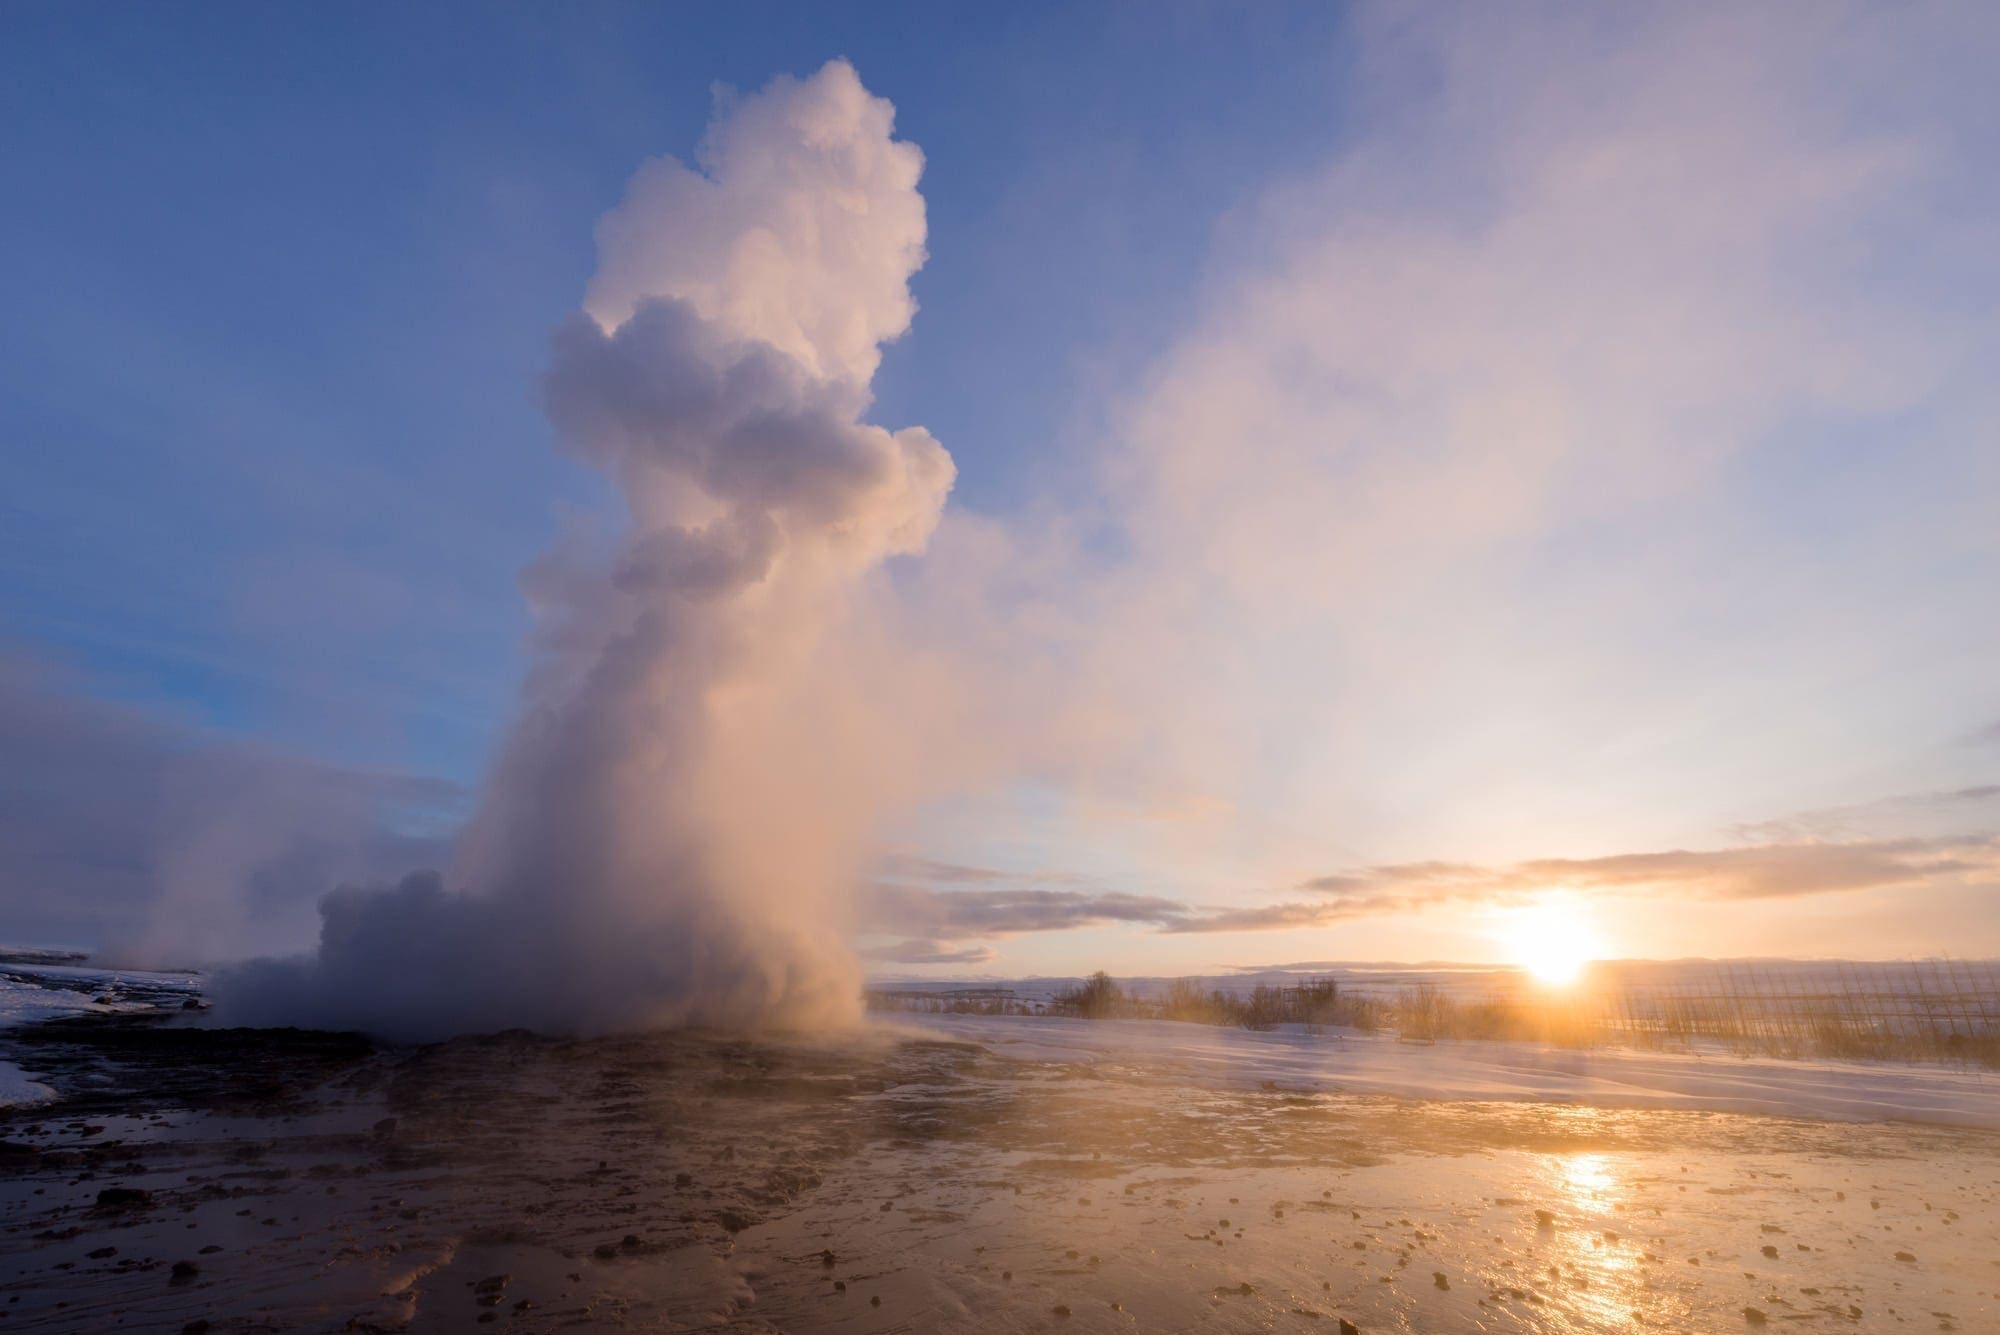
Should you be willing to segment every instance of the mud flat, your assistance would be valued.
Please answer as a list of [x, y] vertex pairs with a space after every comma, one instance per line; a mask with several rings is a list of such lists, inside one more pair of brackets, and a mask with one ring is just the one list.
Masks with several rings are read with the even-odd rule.
[[343, 1035], [208, 1029], [121, 1015], [44, 1022], [0, 1033], [0, 1055], [57, 1093], [55, 1101], [0, 1112], [0, 1328], [37, 1331], [606, 1329], [1075, 1330], [1487, 1330], [2000, 1330], [2000, 1134], [1974, 1126], [1784, 1117], [1686, 1107], [1600, 1107], [1541, 1099], [1418, 1099], [1231, 1079], [1227, 1063], [1189, 1064], [1150, 1044], [1076, 1060], [994, 1033], [882, 1026], [839, 1040], [744, 1041], [683, 1033], [565, 1043], [518, 1034], [397, 1050]]

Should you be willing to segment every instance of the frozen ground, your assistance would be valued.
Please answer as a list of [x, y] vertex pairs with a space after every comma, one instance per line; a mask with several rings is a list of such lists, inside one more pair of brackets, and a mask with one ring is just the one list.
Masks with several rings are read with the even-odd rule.
[[1624, 1049], [1574, 1049], [1524, 1043], [1446, 1040], [1418, 1045], [1387, 1036], [1283, 1026], [1268, 1032], [1162, 1021], [1088, 1021], [1064, 1018], [910, 1014], [894, 1018], [916, 1030], [979, 1043], [1019, 1060], [1114, 1065], [1135, 1061], [1183, 1073], [1190, 1082], [1234, 1087], [1271, 1085], [1291, 1090], [1382, 1094], [1417, 1099], [1564, 1103], [1606, 1108], [1697, 1110], [1856, 1120], [1908, 1120], [2000, 1130], [2000, 1072], [1935, 1066], [1744, 1058], [1725, 1054], [1646, 1053]]
[[200, 996], [200, 975], [189, 971], [155, 972], [92, 967], [80, 962], [81, 957], [61, 953], [0, 948], [0, 1028], [80, 1015], [139, 1014], [177, 1010]]
[[[16, 1330], [398, 1330], [502, 1329], [1207, 1330], [1442, 1331], [2000, 1329], [2000, 1134], [1976, 1126], [1800, 1118], [1700, 1109], [1676, 1086], [1664, 1106], [1601, 1107], [1536, 1099], [1551, 1071], [1530, 1060], [1339, 1042], [1320, 1052], [1302, 1036], [1055, 1021], [939, 1019], [826, 1040], [748, 1042], [681, 1034], [564, 1043], [516, 1035], [389, 1051], [337, 1036], [152, 1027], [114, 1016], [0, 1034], [0, 1053], [63, 1092], [59, 1105], [0, 1113], [0, 1310]], [[1417, 1099], [1386, 1094], [1402, 1065], [1435, 1059], [1465, 1064], [1479, 1099]], [[1590, 1072], [1606, 1088], [1664, 1098], [1653, 1075]]]
[[30, 1079], [20, 1068], [9, 1062], [0, 1062], [0, 1108], [32, 1105], [48, 1101], [55, 1097], [53, 1090], [46, 1085]]

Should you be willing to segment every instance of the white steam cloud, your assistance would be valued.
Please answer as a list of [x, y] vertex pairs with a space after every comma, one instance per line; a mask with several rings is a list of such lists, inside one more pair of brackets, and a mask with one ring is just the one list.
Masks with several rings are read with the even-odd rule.
[[221, 980], [221, 1014], [235, 1022], [333, 1025], [417, 1039], [516, 1026], [586, 1032], [657, 1023], [804, 1025], [850, 1018], [858, 1004], [859, 969], [846, 942], [844, 892], [865, 860], [887, 783], [878, 757], [842, 753], [855, 705], [839, 697], [857, 669], [850, 654], [829, 669], [827, 651], [887, 557], [921, 550], [936, 525], [955, 472], [947, 452], [921, 427], [892, 432], [862, 421], [881, 344], [903, 333], [915, 311], [907, 281], [925, 257], [920, 151], [892, 137], [893, 110], [838, 60], [805, 81], [785, 79], [719, 111], [696, 169], [666, 158], [645, 165], [599, 230], [600, 264], [581, 315], [558, 330], [545, 389], [549, 415], [565, 449], [612, 476], [625, 498], [629, 527], [611, 554], [557, 550], [529, 573], [539, 642], [524, 701], [448, 877], [423, 872], [392, 888], [346, 889], [327, 898], [316, 956], [244, 966]]

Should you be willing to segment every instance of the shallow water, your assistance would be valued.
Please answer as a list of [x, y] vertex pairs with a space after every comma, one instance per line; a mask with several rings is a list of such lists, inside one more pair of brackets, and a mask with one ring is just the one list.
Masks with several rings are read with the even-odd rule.
[[[564, 1043], [516, 1035], [389, 1052], [330, 1038], [98, 1027], [13, 1036], [6, 1054], [72, 1096], [66, 1104], [11, 1114], [0, 1213], [0, 1309], [14, 1330], [269, 1329], [549, 1330], [570, 1327], [909, 1330], [1331, 1329], [1337, 1316], [1365, 1331], [1679, 1329], [1795, 1328], [2000, 1330], [2000, 1136], [1978, 1130], [1528, 1103], [1449, 1102], [1235, 1087], [1141, 1055], [1086, 1064], [1008, 1058], [975, 1044], [879, 1032], [848, 1040], [755, 1043], [676, 1035]], [[98, 1191], [118, 1185], [152, 1192], [148, 1202], [98, 1207]]]

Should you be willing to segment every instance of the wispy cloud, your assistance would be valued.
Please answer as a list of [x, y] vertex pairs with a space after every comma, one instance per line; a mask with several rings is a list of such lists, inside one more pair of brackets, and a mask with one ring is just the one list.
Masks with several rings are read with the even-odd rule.
[[2000, 784], [1985, 784], [1893, 796], [1873, 801], [1810, 810], [1767, 821], [1736, 825], [1730, 832], [1744, 843], [1778, 843], [1861, 839], [1896, 834], [1949, 832], [1928, 828], [1943, 822], [1954, 828], [2000, 822]]
[[[1512, 906], [1558, 890], [1631, 898], [1683, 898], [1710, 901], [1782, 900], [1858, 891], [2000, 884], [2000, 834], [1961, 833], [1927, 837], [1765, 840], [1706, 850], [1648, 850], [1584, 858], [1544, 857], [1502, 864], [1431, 860], [1372, 865], [1301, 880], [1287, 901], [1246, 906], [1202, 907], [1171, 898], [1097, 889], [1049, 889], [1030, 883], [1043, 878], [1086, 882], [1068, 873], [1031, 873], [904, 859], [894, 865], [949, 885], [978, 885], [977, 890], [884, 881], [866, 886], [860, 898], [860, 927], [884, 935], [921, 935], [864, 953], [871, 960], [906, 963], [983, 963], [961, 942], [1119, 924], [1152, 928], [1163, 934], [1255, 932], [1318, 928], [1362, 918], [1417, 913], [1447, 905]], [[1988, 785], [1895, 797], [1848, 808], [1806, 813], [1746, 829], [1852, 826], [1861, 816], [1929, 809], [1960, 813], [1995, 800], [2000, 788]]]
[[912, 965], [965, 965], [986, 963], [997, 957], [997, 951], [985, 946], [958, 946], [934, 940], [906, 940], [862, 950], [861, 955], [866, 962]]
[[878, 859], [877, 870], [886, 879], [899, 882], [958, 884], [1034, 883], [1041, 884], [1081, 884], [1085, 879], [1074, 873], [1058, 871], [1017, 872], [932, 859], [905, 853], [891, 852]]
[[1109, 924], [1163, 924], [1178, 921], [1189, 912], [1187, 906], [1171, 899], [1118, 892], [1021, 888], [963, 891], [940, 891], [920, 886], [876, 883], [862, 892], [860, 920], [865, 930], [918, 934], [948, 940], [1067, 930]]
[[1318, 927], [1360, 917], [1418, 911], [1449, 903], [1513, 904], [1558, 889], [1636, 896], [1683, 897], [1706, 900], [1785, 899], [1840, 892], [1925, 887], [1967, 882], [2000, 886], [2000, 835], [1967, 835], [1825, 843], [1769, 843], [1717, 849], [1640, 852], [1588, 858], [1540, 858], [1499, 866], [1444, 862], [1388, 864], [1309, 879], [1296, 888], [1314, 898], [1182, 917], [1162, 925], [1168, 933], [1262, 931]]

